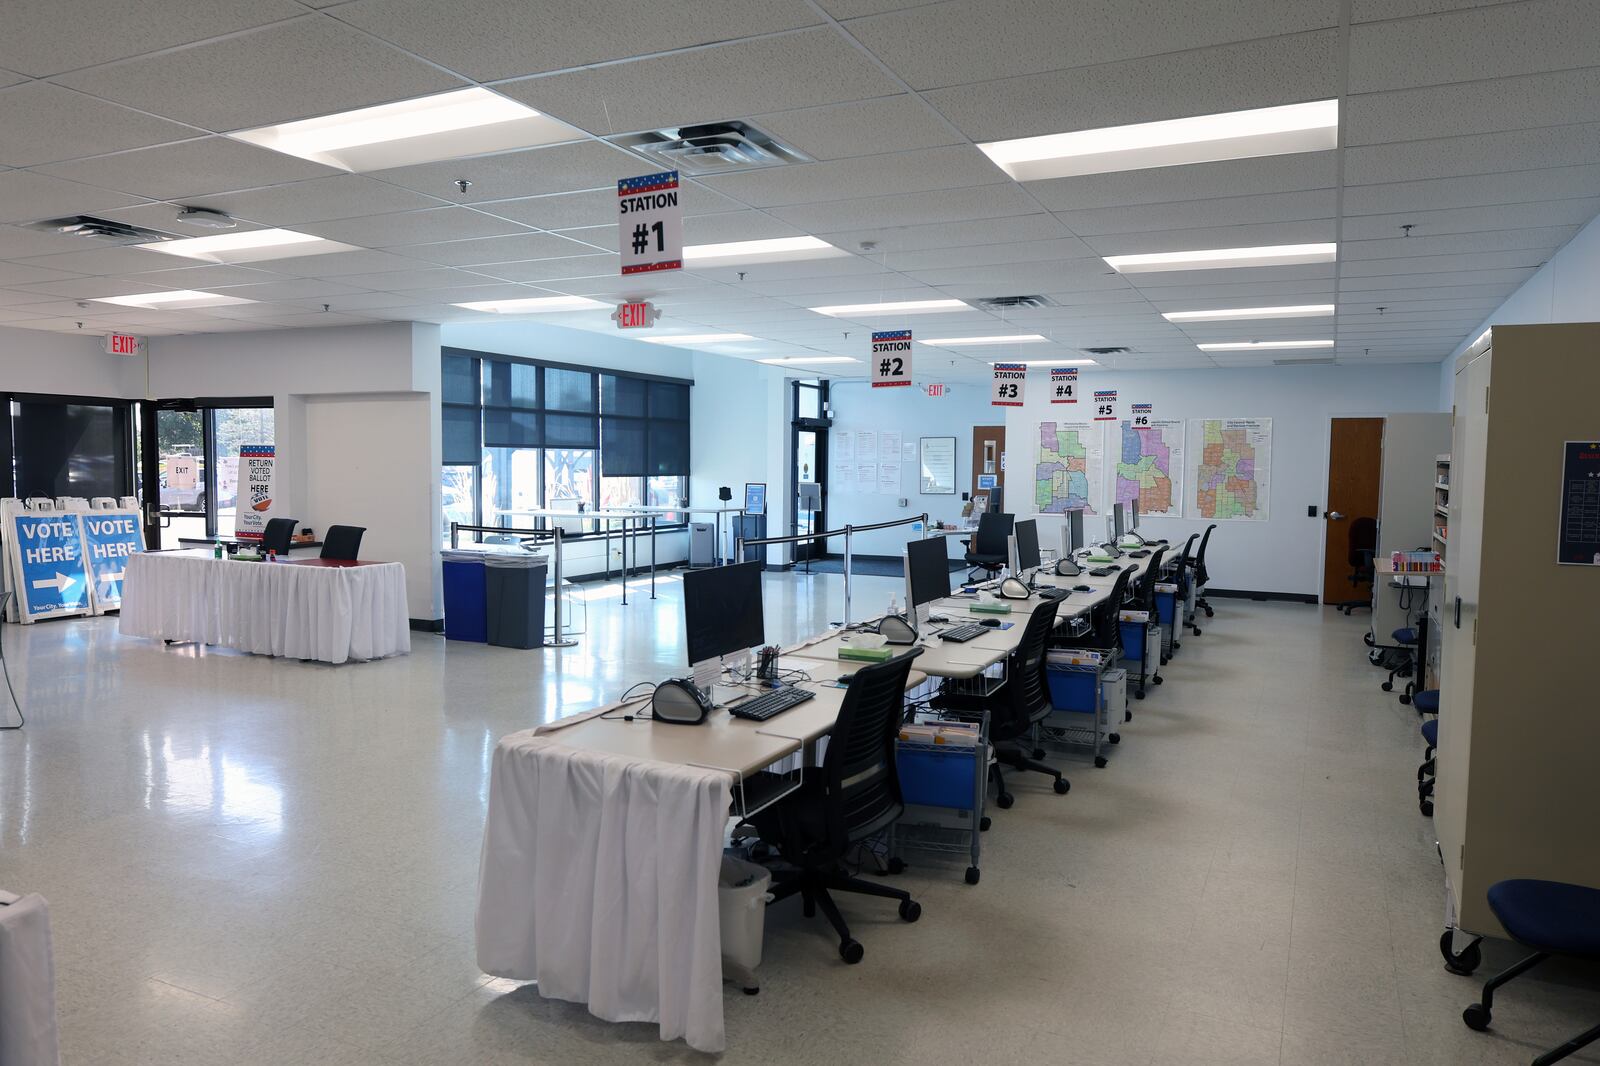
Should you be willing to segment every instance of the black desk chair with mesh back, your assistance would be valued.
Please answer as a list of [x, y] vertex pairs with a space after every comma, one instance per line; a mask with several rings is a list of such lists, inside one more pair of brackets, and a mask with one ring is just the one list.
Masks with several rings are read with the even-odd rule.
[[273, 518], [268, 520], [264, 529], [260, 546], [263, 553], [275, 553], [280, 556], [286, 556], [291, 547], [293, 535], [298, 521], [292, 518]]
[[320, 558], [343, 561], [356, 561], [360, 546], [366, 527], [334, 525], [328, 528], [325, 534]]
[[[1215, 523], [1206, 527], [1193, 563], [1193, 578], [1196, 590], [1196, 610], [1203, 610], [1208, 618], [1214, 615], [1213, 609], [1203, 595], [1209, 576], [1206, 566], [1206, 553], [1210, 537], [1217, 527]], [[1198, 625], [1194, 625], [1191, 630], [1197, 637], [1202, 631]]]
[[1354, 589], [1366, 584], [1369, 594], [1364, 598], [1351, 598], [1334, 605], [1349, 616], [1355, 608], [1362, 607], [1371, 608], [1375, 574], [1375, 557], [1378, 535], [1378, 524], [1376, 519], [1371, 517], [1361, 517], [1352, 521], [1349, 530], [1349, 543], [1346, 560], [1352, 569], [1348, 579]]
[[1187, 595], [1192, 579], [1193, 552], [1194, 544], [1201, 534], [1197, 532], [1191, 534], [1181, 550], [1176, 555], [1176, 560], [1173, 564], [1179, 588], [1178, 602], [1175, 606], [1175, 615], [1173, 628], [1172, 645], [1173, 654], [1181, 649], [1180, 637], [1186, 625], [1192, 624], [1192, 620], [1187, 611]]
[[975, 572], [982, 570], [992, 577], [1007, 565], [1009, 560], [1009, 539], [1013, 533], [1014, 515], [1005, 513], [987, 512], [980, 515], [978, 527], [973, 537], [968, 540], [964, 560], [969, 569], [967, 580], [971, 581]]
[[899, 918], [915, 923], [922, 910], [908, 892], [849, 875], [844, 858], [856, 844], [882, 832], [902, 815], [905, 809], [896, 760], [897, 736], [904, 717], [906, 684], [913, 660], [923, 650], [918, 648], [883, 663], [860, 667], [853, 676], [828, 742], [822, 766], [805, 769], [802, 787], [750, 819], [765, 842], [776, 845], [783, 861], [793, 869], [774, 871], [773, 900], [801, 895], [807, 918], [820, 908], [840, 938], [839, 953], [850, 964], [861, 961], [865, 948], [853, 939], [830, 891], [864, 894], [899, 900]]
[[[1158, 611], [1156, 585], [1160, 581], [1162, 560], [1166, 547], [1156, 548], [1150, 559], [1150, 565], [1134, 585], [1132, 599], [1134, 605], [1132, 609], [1147, 612], [1152, 620], [1158, 620]], [[1164, 682], [1158, 671], [1150, 668], [1147, 662], [1144, 669], [1154, 684], [1159, 685]], [[1145, 683], [1142, 677], [1137, 691], [1139, 699], [1144, 697]], [[1156, 651], [1159, 665], [1165, 665], [1167, 660], [1160, 652], [1159, 644]], [[1150, 649], [1146, 648], [1146, 654], [1150, 654]]]

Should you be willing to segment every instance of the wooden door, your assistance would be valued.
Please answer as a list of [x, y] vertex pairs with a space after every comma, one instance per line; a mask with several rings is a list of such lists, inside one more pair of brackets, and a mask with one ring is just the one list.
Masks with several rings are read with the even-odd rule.
[[[1005, 444], [1006, 429], [1004, 425], [994, 426], [974, 426], [972, 441], [972, 496], [988, 495], [991, 509], [998, 503], [1005, 510], [1004, 486], [1005, 482]], [[992, 488], [987, 480], [993, 477]]]
[[1330, 428], [1330, 454], [1326, 508], [1323, 513], [1325, 532], [1323, 603], [1333, 604], [1354, 600], [1370, 601], [1371, 583], [1352, 585], [1350, 579], [1353, 569], [1350, 559], [1352, 531], [1361, 527], [1363, 518], [1376, 521], [1379, 509], [1384, 418], [1332, 418]]

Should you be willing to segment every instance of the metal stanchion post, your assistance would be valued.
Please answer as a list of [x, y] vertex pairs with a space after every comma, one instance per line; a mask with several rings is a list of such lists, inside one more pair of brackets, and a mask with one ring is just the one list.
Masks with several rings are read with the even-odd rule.
[[657, 516], [653, 511], [650, 515], [651, 576], [651, 599], [656, 598], [655, 586], [657, 545], [658, 534], [657, 527]]
[[843, 625], [850, 625], [852, 616], [851, 609], [851, 575], [853, 547], [853, 526], [848, 524], [844, 527], [845, 543], [843, 566], [844, 584], [844, 606]]
[[564, 648], [576, 646], [578, 642], [566, 634], [566, 621], [563, 611], [563, 536], [560, 526], [553, 524], [554, 540], [554, 582], [553, 603], [555, 618], [554, 639], [549, 642], [547, 646]]
[[450, 524], [450, 545], [452, 549], [458, 548], [459, 522], [452, 521]]

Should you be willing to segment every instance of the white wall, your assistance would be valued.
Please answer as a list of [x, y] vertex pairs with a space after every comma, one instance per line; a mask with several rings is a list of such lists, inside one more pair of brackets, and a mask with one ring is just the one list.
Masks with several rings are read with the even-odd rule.
[[[778, 368], [697, 351], [693, 356], [690, 498], [696, 506], [719, 506], [718, 489], [727, 485], [734, 495], [730, 506], [741, 506], [745, 483], [765, 483], [768, 487], [768, 536], [788, 536], [792, 503], [788, 495], [788, 450], [789, 442], [788, 381]], [[778, 563], [787, 557], [780, 546], [769, 547], [768, 562]], [[711, 516], [695, 516], [695, 521], [709, 521]]]
[[447, 323], [442, 326], [442, 345], [554, 362], [567, 362], [584, 366], [689, 379], [693, 377], [695, 353], [682, 348], [645, 343], [623, 333], [602, 333], [522, 320], [518, 321], [474, 323]]
[[[1431, 409], [1436, 396], [1436, 368], [1431, 364], [1411, 364], [1372, 369], [1345, 366], [1145, 372], [1085, 371], [1082, 390], [1116, 388], [1122, 403], [1151, 402], [1156, 418], [1272, 417], [1273, 442], [1268, 521], [1219, 522], [1208, 551], [1208, 569], [1217, 588], [1308, 595], [1320, 593], [1324, 521], [1306, 515], [1310, 506], [1320, 515], [1326, 500], [1329, 417]], [[1064, 407], [1051, 407], [1043, 387], [1030, 387], [1025, 408], [1010, 408], [1007, 415], [1008, 469], [1014, 501], [1020, 484], [1024, 491], [1035, 460], [1037, 425], [1042, 420], [1062, 420]], [[1199, 519], [1148, 519], [1141, 526], [1148, 534], [1181, 543], [1192, 532], [1205, 528]], [[1059, 542], [1059, 522], [1041, 526], [1041, 542], [1051, 546]], [[1086, 532], [1097, 533], [1093, 519]]]
[[1434, 527], [1437, 456], [1451, 452], [1451, 419], [1448, 413], [1419, 413], [1415, 414], [1393, 414], [1386, 419], [1383, 440], [1383, 472], [1380, 494], [1378, 557], [1383, 559], [1395, 551], [1411, 550], [1430, 544]]
[[1493, 325], [1584, 322], [1600, 321], [1600, 217], [1592, 221], [1468, 335], [1438, 367], [1439, 409], [1449, 411], [1453, 402], [1455, 361], [1483, 331]]
[[100, 335], [84, 336], [0, 327], [0, 390], [33, 393], [133, 398], [145, 395], [147, 356], [114, 356], [104, 353]]

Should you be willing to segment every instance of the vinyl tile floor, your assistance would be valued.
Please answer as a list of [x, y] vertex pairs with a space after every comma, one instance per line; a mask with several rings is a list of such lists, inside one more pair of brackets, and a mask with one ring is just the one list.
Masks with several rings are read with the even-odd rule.
[[[576, 649], [519, 652], [415, 636], [409, 657], [335, 668], [120, 637], [114, 618], [4, 627], [5, 653], [29, 720], [25, 731], [0, 734], [0, 887], [42, 893], [52, 902], [62, 1041], [66, 1066], [575, 1064], [711, 1061], [643, 1025], [614, 1025], [477, 970], [472, 951], [474, 892], [491, 749], [501, 735], [597, 704], [635, 682], [683, 670], [680, 579], [664, 575], [655, 601], [637, 580], [624, 607], [616, 584], [587, 586], [587, 632]], [[1096, 1064], [1521, 1063], [1600, 1020], [1600, 980], [1560, 964], [1506, 987], [1490, 1034], [1467, 1031], [1459, 1016], [1480, 985], [1444, 972], [1435, 944], [1442, 925], [1442, 880], [1430, 823], [1418, 813], [1413, 782], [1422, 749], [1414, 713], [1383, 692], [1360, 639], [1367, 622], [1308, 605], [1219, 600], [1202, 637], [1188, 636], [1100, 771], [1073, 757], [1055, 757], [1074, 785], [1058, 797], [1038, 775], [1010, 775], [1016, 807], [992, 812], [978, 887], [963, 884], [964, 861], [914, 852], [901, 879], [925, 908], [914, 926], [869, 898], [842, 901], [866, 960], [846, 967], [824, 922], [803, 920], [794, 900], [770, 911], [760, 996], [726, 988], [727, 1063], [960, 1063], [1014, 1061]], [[791, 640], [841, 616], [841, 578], [777, 574], [766, 577], [768, 639]], [[885, 603], [898, 581], [859, 579], [856, 616]], [[1512, 945], [1489, 944], [1482, 976], [1517, 955]]]

